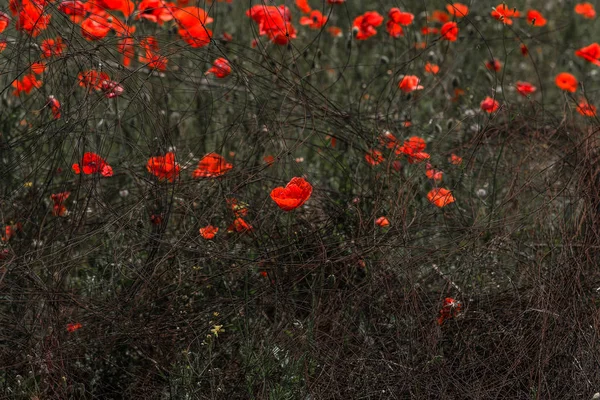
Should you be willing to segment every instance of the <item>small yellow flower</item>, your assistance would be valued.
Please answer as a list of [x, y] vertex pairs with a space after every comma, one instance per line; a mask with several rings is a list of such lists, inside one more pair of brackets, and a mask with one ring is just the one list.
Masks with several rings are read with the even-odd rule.
[[218, 317], [220, 315], [219, 312], [213, 312], [213, 316]]
[[226, 330], [222, 329], [223, 325], [214, 325], [213, 329], [211, 329], [211, 332], [215, 335], [213, 336], [218, 337], [218, 334], [223, 332]]
[[25, 182], [23, 186], [26, 187], [32, 187], [33, 183], [34, 182]]

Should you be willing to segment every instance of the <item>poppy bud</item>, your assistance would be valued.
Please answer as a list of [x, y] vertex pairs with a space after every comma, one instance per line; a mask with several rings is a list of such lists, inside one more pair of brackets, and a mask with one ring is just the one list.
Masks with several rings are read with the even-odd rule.
[[386, 56], [381, 56], [380, 61], [381, 64], [388, 64], [389, 62], [389, 58]]
[[439, 134], [440, 133], [442, 133], [442, 128], [439, 124], [435, 124], [434, 128], [435, 132]]
[[308, 58], [309, 55], [308, 48], [304, 50], [303, 55], [304, 58]]
[[332, 274], [328, 276], [327, 281], [328, 285], [332, 286], [334, 285], [336, 280], [335, 275]]
[[322, 51], [319, 47], [316, 52], [316, 58], [320, 58], [322, 55]]
[[453, 126], [453, 122], [452, 120], [448, 120], [447, 125], [447, 130], [451, 130]]
[[452, 86], [455, 87], [455, 88], [459, 86], [460, 82], [458, 78], [456, 77], [455, 76], [452, 80]]

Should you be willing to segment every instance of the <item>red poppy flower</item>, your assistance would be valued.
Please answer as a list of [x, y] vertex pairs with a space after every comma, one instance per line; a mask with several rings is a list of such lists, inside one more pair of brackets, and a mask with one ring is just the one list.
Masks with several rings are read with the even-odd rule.
[[455, 165], [459, 165], [461, 164], [463, 160], [462, 157], [459, 156], [455, 154], [451, 154], [449, 161], [451, 164]]
[[167, 179], [171, 182], [178, 178], [180, 170], [180, 166], [175, 162], [175, 155], [173, 152], [169, 152], [164, 156], [158, 156], [152, 157], [148, 160], [146, 168], [151, 173], [156, 176], [160, 179]]
[[404, 36], [404, 32], [402, 27], [400, 24], [396, 23], [391, 20], [388, 20], [386, 24], [386, 30], [388, 33], [390, 37], [397, 38]]
[[578, 80], [572, 74], [565, 72], [561, 72], [556, 76], [555, 81], [556, 86], [562, 90], [570, 92], [576, 92], [578, 84]]
[[452, 3], [454, 4], [450, 4], [446, 5], [446, 8], [449, 14], [454, 16], [458, 18], [462, 18], [468, 15], [469, 13], [469, 7], [461, 3]]
[[139, 62], [146, 64], [149, 69], [155, 69], [161, 71], [165, 71], [168, 61], [166, 57], [162, 56], [158, 53], [159, 49], [158, 42], [155, 38], [150, 36], [140, 41], [140, 46], [144, 51], [139, 57]]
[[534, 26], [539, 27], [545, 26], [547, 22], [547, 21], [538, 10], [529, 10], [526, 15], [528, 22]]
[[425, 26], [421, 28], [421, 33], [424, 35], [438, 35], [440, 32], [440, 30], [431, 26]]
[[68, 324], [67, 325], [67, 331], [71, 333], [74, 332], [79, 329], [82, 328], [82, 324], [80, 323], [70, 323]]
[[174, 12], [174, 16], [179, 28], [178, 32], [181, 38], [192, 47], [197, 48], [203, 47], [210, 43], [212, 35], [212, 31], [205, 26], [213, 21], [213, 18], [209, 17], [207, 13], [202, 8], [196, 7], [185, 7]]
[[86, 6], [90, 12], [95, 14], [104, 13], [106, 10], [111, 11], [118, 11], [122, 12], [125, 17], [129, 17], [134, 10], [135, 12], [135, 4], [130, 0], [88, 0]]
[[37, 75], [40, 75], [45, 71], [46, 67], [44, 63], [42, 62], [34, 62], [30, 67], [31, 71]]
[[381, 227], [386, 227], [390, 225], [390, 223], [388, 219], [384, 216], [380, 217], [375, 220], [375, 224]]
[[440, 208], [444, 207], [449, 204], [455, 202], [455, 198], [453, 196], [450, 191], [444, 188], [433, 188], [427, 195], [429, 202]]
[[375, 28], [379, 26], [383, 23], [384, 18], [378, 12], [374, 11], [368, 11], [354, 19], [352, 26], [356, 33], [356, 40], [365, 40], [375, 35], [377, 32]]
[[105, 72], [101, 72], [94, 70], [90, 70], [88, 71], [82, 72], [78, 74], [79, 86], [88, 88], [89, 89], [102, 90], [102, 85], [105, 80], [110, 80], [109, 76]]
[[263, 157], [263, 161], [269, 166], [271, 166], [273, 165], [275, 161], [275, 157], [271, 155], [267, 155]]
[[430, 16], [428, 18], [429, 21], [436, 21], [443, 24], [449, 21], [450, 17], [449, 16], [446, 12], [439, 10], [434, 10]]
[[409, 93], [416, 90], [421, 90], [425, 87], [419, 85], [420, 81], [420, 78], [416, 76], [412, 75], [405, 75], [401, 80], [398, 85], [399, 88], [405, 93]]
[[501, 62], [497, 59], [492, 59], [494, 60], [487, 61], [486, 64], [486, 68], [491, 71], [501, 71], [499, 70], [503, 67], [502, 66]]
[[406, 154], [407, 153], [412, 153], [419, 152], [425, 150], [426, 146], [426, 142], [422, 138], [415, 136], [414, 136], [405, 141], [403, 145], [400, 149], [400, 151]]
[[581, 115], [589, 117], [595, 117], [597, 109], [594, 105], [588, 103], [585, 99], [581, 99], [578, 104], [577, 109], [577, 110]]
[[427, 62], [424, 68], [426, 73], [432, 74], [434, 75], [439, 73], [439, 69], [440, 69], [438, 65]]
[[161, 225], [163, 221], [163, 217], [162, 214], [152, 214], [150, 217], [150, 222], [154, 225]]
[[488, 96], [482, 101], [480, 105], [481, 109], [489, 113], [492, 113], [498, 110], [500, 105], [499, 106], [499, 102]]
[[34, 37], [38, 36], [42, 31], [46, 29], [50, 21], [51, 17], [50, 15], [44, 13], [44, 3], [40, 3], [33, 0], [22, 0], [18, 3], [11, 2], [11, 5], [14, 5], [14, 14], [18, 14], [18, 18], [15, 27], [18, 30], [24, 31]]
[[[284, 5], [276, 6], [269, 6], [261, 4], [253, 5], [249, 10], [246, 11], [246, 15], [259, 24], [259, 29], [264, 22], [269, 20], [273, 18], [277, 19], [278, 16], [284, 19], [284, 21], [289, 22], [291, 21], [291, 14], [289, 8]], [[258, 32], [262, 35], [267, 32]], [[267, 21], [267, 25], [270, 23]]]
[[365, 160], [372, 166], [378, 165], [379, 164], [385, 160], [381, 151], [373, 149], [370, 149], [365, 155]]
[[81, 163], [76, 163], [71, 166], [75, 174], [79, 174], [82, 172], [87, 175], [92, 174], [99, 173], [105, 177], [109, 177], [113, 175], [113, 171], [111, 166], [107, 164], [103, 158], [96, 154], [92, 152], [86, 152], [83, 156]]
[[440, 311], [440, 314], [437, 320], [438, 325], [442, 325], [447, 320], [456, 317], [460, 313], [462, 306], [461, 302], [449, 297], [444, 299], [443, 305]]
[[403, 12], [398, 8], [391, 8], [388, 13], [389, 20], [400, 25], [404, 26], [408, 26], [412, 24], [414, 20], [414, 14], [407, 12]]
[[438, 170], [433, 168], [428, 162], [426, 165], [426, 176], [430, 179], [434, 180], [436, 182], [441, 182], [443, 178], [443, 171]]
[[209, 240], [213, 239], [217, 233], [219, 229], [220, 228], [209, 225], [208, 226], [198, 229], [200, 234], [204, 239]]
[[56, 39], [47, 39], [43, 40], [40, 46], [42, 53], [42, 57], [47, 58], [54, 56], [61, 56], [66, 46], [62, 41], [61, 37], [57, 37]]
[[424, 35], [437, 35], [441, 32], [440, 31], [438, 28], [425, 26], [421, 28], [421, 33]]
[[336, 26], [332, 26], [327, 28], [328, 33], [333, 37], [341, 37], [343, 36], [342, 29]]
[[171, 2], [168, 3], [163, 0], [142, 0], [138, 5], [138, 12], [136, 19], [143, 18], [160, 25], [173, 19], [173, 13], [175, 9], [175, 4]]
[[123, 66], [128, 67], [131, 65], [131, 61], [133, 60], [135, 56], [134, 39], [131, 37], [126, 37], [119, 40], [117, 44], [117, 51], [123, 54]]
[[527, 56], [529, 54], [529, 50], [527, 46], [525, 44], [521, 43], [520, 46], [520, 50], [523, 56]]
[[212, 178], [221, 176], [233, 168], [232, 164], [226, 162], [226, 161], [223, 157], [216, 153], [210, 153], [206, 155], [199, 161], [198, 166], [193, 172], [192, 176], [195, 178]]
[[296, 7], [302, 12], [307, 14], [311, 12], [312, 10], [308, 3], [308, 0], [295, 0]]
[[448, 22], [443, 25], [440, 30], [440, 33], [443, 39], [446, 40], [453, 42], [457, 40], [459, 32], [459, 29], [457, 23], [452, 21], [453, 22]]
[[86, 13], [86, 8], [85, 4], [80, 1], [76, 0], [67, 0], [61, 2], [58, 6], [58, 10], [63, 13], [72, 17], [83, 17]]
[[181, 28], [191, 28], [198, 25], [205, 25], [209, 24], [214, 21], [212, 17], [209, 17], [207, 12], [203, 8], [197, 7], [187, 7], [176, 10], [174, 15], [177, 22]]
[[575, 51], [575, 55], [584, 59], [589, 62], [594, 64], [600, 67], [600, 45], [597, 43], [592, 43], [590, 45]]
[[61, 105], [59, 101], [52, 95], [48, 95], [47, 103], [50, 108], [53, 115], [54, 119], [59, 119], [61, 116]]
[[379, 137], [379, 141], [381, 145], [389, 149], [394, 149], [398, 145], [398, 141], [396, 137], [390, 132], [386, 131]]
[[311, 184], [301, 177], [293, 177], [285, 187], [278, 187], [272, 190], [270, 194], [271, 197], [278, 207], [285, 211], [289, 211], [301, 206], [310, 198], [313, 189]]
[[396, 149], [396, 154], [404, 154], [408, 157], [408, 162], [411, 164], [419, 163], [430, 158], [430, 155], [424, 151], [426, 147], [426, 143], [421, 137], [413, 136], [403, 143], [404, 144]]
[[491, 13], [491, 16], [496, 19], [503, 22], [503, 24], [508, 25], [512, 25], [513, 21], [512, 18], [520, 17], [520, 12], [515, 9], [510, 8], [504, 4], [500, 4], [494, 8]]
[[1, 33], [8, 27], [10, 20], [9, 16], [6, 14], [2, 12], [0, 12], [0, 33]]
[[81, 33], [87, 40], [91, 41], [95, 41], [100, 40], [107, 36], [111, 29], [112, 25], [110, 21], [101, 15], [91, 15], [81, 23]]
[[299, 21], [300, 25], [308, 25], [312, 29], [321, 29], [327, 22], [329, 19], [318, 10], [311, 11], [309, 16], [305, 16], [301, 17]]
[[7, 42], [4, 40], [0, 40], [0, 53], [4, 51], [5, 50], [7, 46]]
[[65, 216], [67, 211], [66, 206], [63, 204], [70, 195], [70, 191], [65, 192], [57, 193], [50, 196], [53, 203], [53, 215], [56, 216], [61, 216], [59, 217]]
[[228, 60], [224, 58], [217, 58], [214, 62], [212, 67], [204, 74], [207, 75], [213, 73], [217, 78], [221, 79], [226, 77], [230, 74], [232, 70], [230, 64]]
[[5, 233], [2, 237], [2, 241], [8, 241], [17, 234], [17, 231], [22, 231], [22, 223], [18, 222], [19, 223], [6, 225], [4, 229]]
[[42, 82], [37, 79], [34, 74], [28, 74], [23, 77], [21, 81], [17, 80], [13, 81], [11, 85], [15, 90], [13, 91], [13, 95], [18, 96], [24, 91], [27, 95], [31, 92], [33, 88], [39, 88], [42, 86]]
[[250, 231], [254, 228], [242, 218], [238, 216], [232, 223], [228, 228], [228, 232], [236, 232], [241, 233]]
[[287, 45], [291, 39], [297, 38], [295, 29], [291, 23], [291, 17], [289, 9], [283, 5], [278, 7], [262, 5], [255, 5], [245, 13], [259, 25], [259, 35], [266, 35], [273, 42], [279, 45]]
[[585, 3], [576, 4], [575, 8], [575, 12], [580, 15], [581, 15], [585, 18], [590, 19], [594, 19], [596, 16], [596, 12], [594, 8], [593, 4], [592, 4], [588, 2], [583, 2]]
[[537, 88], [530, 83], [529, 82], [525, 82], [517, 81], [516, 84], [516, 88], [519, 94], [523, 96], [527, 96], [535, 92]]

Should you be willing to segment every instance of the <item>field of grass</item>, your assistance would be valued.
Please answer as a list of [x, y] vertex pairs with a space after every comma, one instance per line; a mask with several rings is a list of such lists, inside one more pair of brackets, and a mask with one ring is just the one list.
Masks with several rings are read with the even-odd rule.
[[591, 399], [600, 389], [600, 127], [595, 106], [600, 104], [600, 46], [595, 41], [600, 31], [593, 6], [565, 0], [542, 2], [516, 0], [512, 3], [372, 0], [212, 0], [8, 0], [0, 10], [0, 399]]

